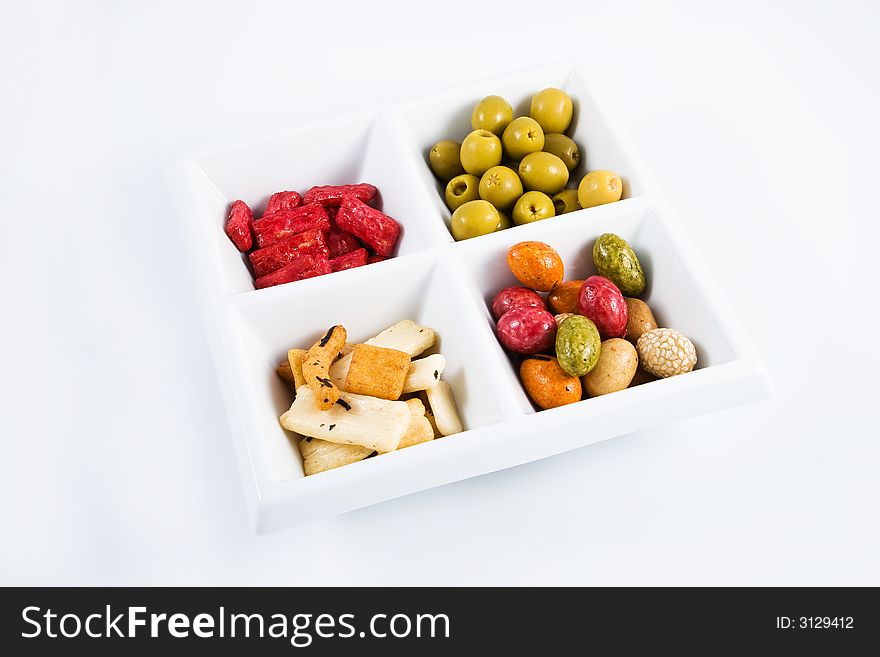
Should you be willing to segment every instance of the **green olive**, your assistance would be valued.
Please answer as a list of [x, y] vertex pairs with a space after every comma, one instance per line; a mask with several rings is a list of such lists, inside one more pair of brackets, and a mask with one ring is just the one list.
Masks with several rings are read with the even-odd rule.
[[559, 192], [552, 197], [554, 203], [556, 215], [560, 215], [581, 209], [578, 196], [578, 191], [574, 189], [566, 189]]
[[616, 173], [606, 170], [596, 170], [588, 173], [581, 181], [578, 187], [578, 194], [579, 202], [582, 208], [588, 208], [607, 203], [618, 201], [622, 195], [622, 180]]
[[450, 180], [445, 189], [445, 202], [452, 212], [465, 203], [470, 201], [479, 199], [479, 178], [470, 174], [462, 174]]
[[530, 116], [537, 121], [546, 133], [564, 133], [571, 123], [573, 112], [572, 98], [564, 91], [554, 88], [547, 88], [535, 94], [531, 99]]
[[498, 210], [499, 217], [499, 221], [496, 227], [496, 232], [502, 230], [506, 229], [511, 227], [511, 220], [509, 216], [505, 212]]
[[513, 120], [505, 129], [502, 136], [503, 147], [506, 155], [515, 160], [519, 160], [529, 153], [541, 151], [544, 146], [544, 133], [537, 121], [528, 117], [520, 117]]
[[557, 133], [549, 133], [545, 135], [545, 142], [543, 150], [559, 157], [565, 164], [569, 171], [573, 170], [579, 164], [581, 157], [580, 151], [578, 145], [569, 137], [563, 134]]
[[507, 167], [498, 165], [491, 168], [484, 173], [479, 184], [479, 198], [490, 202], [498, 209], [509, 209], [523, 193], [523, 185], [515, 171]]
[[521, 225], [549, 218], [555, 216], [555, 208], [552, 200], [547, 194], [537, 191], [529, 191], [524, 194], [516, 203], [513, 209], [512, 216], [513, 220], [516, 225]]
[[464, 169], [467, 173], [480, 176], [490, 168], [499, 164], [502, 157], [502, 146], [499, 137], [487, 130], [473, 130], [462, 142], [461, 155], [461, 162]]
[[458, 241], [494, 232], [498, 227], [500, 220], [498, 212], [492, 204], [483, 200], [475, 200], [466, 203], [457, 208], [451, 217], [451, 230], [454, 238]]
[[526, 189], [544, 192], [546, 194], [554, 194], [564, 188], [568, 181], [569, 172], [564, 162], [558, 156], [545, 152], [536, 152], [525, 156], [519, 166], [519, 174]]
[[482, 99], [474, 108], [471, 117], [471, 125], [473, 130], [483, 129], [491, 132], [500, 137], [504, 130], [513, 118], [513, 111], [511, 106], [503, 97], [496, 95], [491, 95]]
[[449, 140], [444, 140], [435, 144], [431, 149], [429, 155], [429, 164], [432, 171], [441, 181], [447, 182], [453, 178], [464, 173], [464, 170], [461, 164], [460, 157], [461, 143]]

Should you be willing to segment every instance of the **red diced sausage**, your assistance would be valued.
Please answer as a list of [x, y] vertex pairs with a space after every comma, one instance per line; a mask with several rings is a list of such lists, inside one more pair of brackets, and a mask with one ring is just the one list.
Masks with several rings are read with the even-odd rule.
[[328, 250], [324, 234], [318, 230], [310, 230], [295, 235], [283, 241], [255, 251], [249, 254], [255, 277], [259, 278], [284, 267], [301, 255], [320, 255], [327, 259]]
[[246, 252], [251, 249], [253, 244], [252, 233], [253, 213], [247, 204], [241, 200], [237, 200], [232, 203], [228, 217], [225, 226], [225, 231], [227, 235], [239, 251]]
[[367, 264], [367, 253], [366, 249], [361, 248], [329, 260], [333, 272], [359, 267]]
[[311, 230], [319, 230], [326, 234], [330, 229], [330, 222], [326, 211], [321, 205], [314, 204], [287, 210], [279, 210], [270, 215], [265, 215], [261, 218], [253, 222], [253, 231], [259, 248], [264, 248], [286, 239], [296, 234]]
[[401, 227], [394, 219], [367, 205], [353, 196], [344, 196], [336, 218], [336, 222], [339, 228], [352, 234], [373, 250], [379, 255], [388, 256], [392, 253], [400, 236]]
[[374, 185], [366, 183], [335, 186], [315, 186], [308, 190], [303, 197], [303, 204], [316, 203], [326, 206], [340, 206], [343, 196], [353, 196], [365, 203], [370, 203], [376, 198], [378, 191]]
[[264, 217], [280, 210], [290, 210], [300, 206], [302, 202], [302, 197], [295, 191], [281, 191], [273, 194], [270, 198], [266, 208], [263, 214]]
[[287, 265], [255, 280], [255, 288], [259, 289], [296, 281], [331, 273], [331, 266], [329, 260], [323, 255], [303, 254]]

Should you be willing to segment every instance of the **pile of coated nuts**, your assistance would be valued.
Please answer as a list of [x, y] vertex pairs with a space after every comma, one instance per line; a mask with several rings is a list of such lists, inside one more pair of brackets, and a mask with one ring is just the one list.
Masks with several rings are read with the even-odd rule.
[[693, 371], [697, 361], [696, 349], [688, 337], [671, 328], [659, 328], [651, 308], [639, 298], [646, 290], [646, 276], [636, 253], [624, 239], [611, 232], [597, 238], [591, 251], [597, 273], [583, 280], [564, 281], [564, 264], [558, 253], [546, 243], [535, 241], [520, 242], [509, 249], [507, 259], [510, 270], [523, 286], [506, 287], [495, 295], [492, 304], [498, 338], [505, 348], [523, 357], [519, 369], [520, 379], [531, 400], [541, 409], [547, 409], [614, 392], [643, 383]]

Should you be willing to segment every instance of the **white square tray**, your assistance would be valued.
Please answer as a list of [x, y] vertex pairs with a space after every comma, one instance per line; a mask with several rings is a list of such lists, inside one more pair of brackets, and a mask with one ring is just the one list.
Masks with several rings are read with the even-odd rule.
[[[628, 140], [591, 95], [586, 77], [576, 64], [562, 63], [534, 68], [467, 85], [413, 103], [382, 107], [286, 133], [183, 155], [174, 165], [173, 179], [199, 285], [206, 326], [226, 406], [248, 503], [258, 533], [270, 532], [447, 483], [532, 461], [653, 425], [769, 397], [771, 385], [763, 365]], [[508, 246], [523, 240], [543, 240], [559, 251], [566, 265], [566, 280], [594, 273], [590, 251], [594, 239], [603, 232], [617, 232], [635, 248], [650, 282], [645, 297], [661, 325], [679, 329], [694, 341], [699, 355], [698, 369], [687, 375], [662, 380], [549, 411], [536, 412], [519, 384], [514, 364], [497, 342], [488, 305], [496, 291], [515, 282], [504, 261]], [[290, 347], [311, 345], [331, 324], [345, 324], [351, 340], [363, 340], [405, 317], [436, 328], [440, 339], [436, 348], [449, 359], [445, 377], [453, 388], [466, 432], [305, 478], [295, 439], [278, 425], [278, 417], [292, 402], [291, 392], [273, 371]], [[458, 243], [447, 232], [449, 213], [424, 159], [429, 147], [441, 138], [461, 139], [469, 130], [469, 112], [476, 101], [491, 92], [505, 96], [524, 115], [532, 93], [551, 85], [567, 90], [575, 100], [574, 137], [586, 157], [571, 178], [579, 180], [587, 169], [614, 169], [624, 180], [624, 200]], [[404, 231], [397, 258], [369, 266], [257, 291], [241, 256], [222, 231], [229, 202], [242, 197], [259, 213], [273, 191], [364, 181], [379, 186], [384, 210], [400, 222]]]

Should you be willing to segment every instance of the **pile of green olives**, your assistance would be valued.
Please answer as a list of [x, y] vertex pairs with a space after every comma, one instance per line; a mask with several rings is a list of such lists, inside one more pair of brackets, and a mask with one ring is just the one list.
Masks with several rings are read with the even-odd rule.
[[471, 114], [471, 132], [460, 142], [449, 140], [440, 141], [429, 150], [428, 163], [435, 176], [446, 185], [444, 196], [447, 207], [452, 211], [451, 230], [457, 241], [587, 208], [619, 200], [623, 194], [622, 181], [616, 173], [605, 170], [595, 170], [586, 174], [576, 186], [569, 187], [571, 173], [581, 162], [581, 148], [566, 132], [571, 126], [574, 108], [571, 97], [563, 90], [547, 87], [531, 97], [529, 116], [514, 117], [512, 105], [500, 95], [488, 95], [477, 103]]

